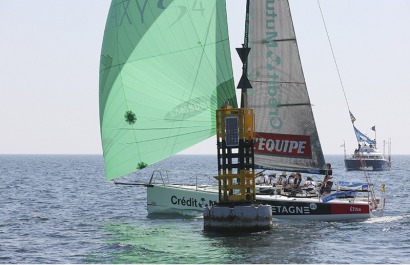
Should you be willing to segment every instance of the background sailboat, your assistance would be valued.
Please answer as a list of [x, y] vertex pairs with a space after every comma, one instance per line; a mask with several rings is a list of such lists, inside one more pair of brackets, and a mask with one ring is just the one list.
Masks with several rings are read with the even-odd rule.
[[358, 146], [351, 157], [347, 157], [345, 152], [345, 157], [344, 161], [346, 170], [370, 170], [377, 171], [390, 170], [391, 168], [390, 141], [388, 144], [389, 154], [387, 156], [378, 149], [376, 143], [376, 125], [371, 128], [375, 133], [375, 138], [373, 139], [362, 133], [353, 123], [357, 120], [350, 111], [350, 115]]

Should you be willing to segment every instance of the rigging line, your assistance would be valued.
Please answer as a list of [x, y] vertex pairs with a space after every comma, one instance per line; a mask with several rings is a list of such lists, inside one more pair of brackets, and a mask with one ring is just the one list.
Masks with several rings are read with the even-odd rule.
[[365, 161], [362, 160], [362, 156], [359, 152], [359, 158], [361, 166], [365, 176], [365, 178], [367, 182], [368, 186], [370, 190], [370, 193], [373, 207], [377, 209], [378, 205], [377, 204], [376, 198], [374, 194], [373, 187], [372, 189], [371, 184], [369, 176], [368, 177], [366, 168]]
[[341, 76], [337, 63], [335, 55], [331, 42], [330, 38], [325, 21], [324, 17], [319, 0], [317, 0], [322, 19], [325, 29], [330, 47], [335, 65], [336, 67], [342, 89], [349, 112], [350, 114], [350, 107], [347, 98], [345, 90], [343, 84]]
[[[336, 60], [336, 59], [333, 48], [331, 43], [329, 34], [326, 25], [323, 13], [320, 4], [319, 0], [317, 0], [317, 1], [322, 18], [326, 33], [333, 57], [334, 61], [336, 67], [340, 82], [343, 92], [347, 106], [349, 113], [350, 116], [351, 114], [350, 107], [347, 98], [343, 84], [338, 66]], [[364, 175], [368, 183], [370, 189], [370, 181], [368, 176], [364, 167], [364, 163], [361, 157], [362, 156], [359, 156], [360, 162], [363, 169]], [[377, 208], [377, 203], [373, 192], [371, 189], [371, 196], [373, 205]], [[354, 126], [354, 120], [352, 120], [353, 128]]]

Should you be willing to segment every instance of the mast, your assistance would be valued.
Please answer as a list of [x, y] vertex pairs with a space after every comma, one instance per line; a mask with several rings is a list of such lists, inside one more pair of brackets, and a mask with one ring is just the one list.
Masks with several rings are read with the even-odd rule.
[[241, 108], [246, 108], [246, 103], [247, 89], [252, 87], [247, 76], [247, 60], [250, 50], [248, 46], [249, 23], [249, 10], [250, 0], [247, 0], [246, 5], [245, 24], [244, 43], [242, 44], [242, 48], [236, 48], [237, 51], [243, 64], [242, 70], [243, 69], [242, 75], [237, 87], [238, 89], [242, 89], [241, 100]]
[[347, 157], [346, 153], [346, 149], [345, 140], [343, 144], [344, 150], [344, 159], [348, 158]]
[[249, 26], [249, 8], [250, 0], [247, 0], [246, 6], [245, 23], [245, 27], [244, 44], [244, 48], [248, 48], [248, 42]]

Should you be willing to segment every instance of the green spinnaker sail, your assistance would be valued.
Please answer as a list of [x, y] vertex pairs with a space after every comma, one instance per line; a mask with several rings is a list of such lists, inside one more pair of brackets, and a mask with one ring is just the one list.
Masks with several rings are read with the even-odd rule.
[[99, 96], [100, 122], [101, 135], [107, 180], [123, 176], [162, 160], [195, 144], [214, 135], [216, 130], [215, 112], [227, 99], [234, 108], [237, 103], [233, 79], [232, 66], [229, 44], [225, 0], [113, 0], [110, 7], [105, 30], [101, 54]]

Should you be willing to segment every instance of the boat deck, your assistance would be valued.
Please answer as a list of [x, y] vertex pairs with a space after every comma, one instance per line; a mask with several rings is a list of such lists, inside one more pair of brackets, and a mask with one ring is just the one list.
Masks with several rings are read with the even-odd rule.
[[[276, 194], [275, 191], [278, 190], [278, 187], [266, 186], [262, 186], [256, 185], [256, 202], [269, 201], [273, 201], [292, 202], [292, 201], [316, 203], [322, 203], [322, 200], [318, 193], [315, 194], [302, 191], [302, 193], [294, 194], [281, 192], [281, 194]], [[174, 188], [180, 190], [195, 191], [216, 194], [218, 193], [218, 186], [210, 185], [200, 185], [172, 184], [163, 184], [170, 188]], [[366, 196], [359, 196], [344, 198], [337, 198], [332, 200], [332, 203], [337, 203], [341, 204], [350, 203], [361, 203], [364, 205], [369, 203], [370, 199], [366, 192]]]

